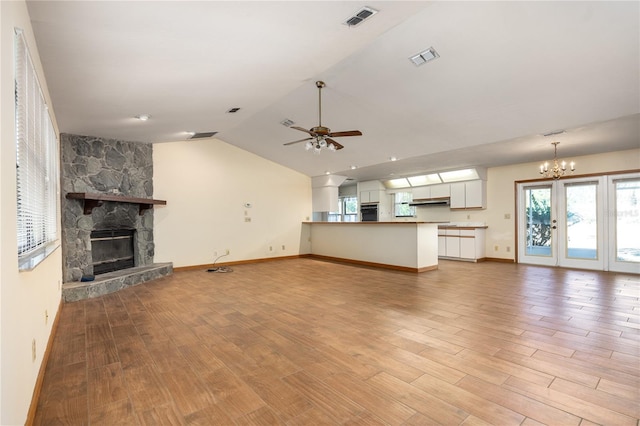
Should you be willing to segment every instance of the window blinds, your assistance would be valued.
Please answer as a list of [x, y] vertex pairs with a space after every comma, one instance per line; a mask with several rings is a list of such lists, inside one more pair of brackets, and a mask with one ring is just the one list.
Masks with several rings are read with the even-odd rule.
[[58, 209], [57, 184], [58, 180], [57, 141], [55, 132], [22, 31], [15, 29], [15, 105], [17, 196], [17, 229], [18, 253], [21, 265], [25, 258], [38, 255], [45, 246], [57, 239], [57, 213]]

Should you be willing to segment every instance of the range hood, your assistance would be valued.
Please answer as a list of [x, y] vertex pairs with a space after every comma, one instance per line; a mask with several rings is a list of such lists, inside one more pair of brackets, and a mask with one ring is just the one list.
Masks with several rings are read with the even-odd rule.
[[450, 205], [450, 198], [439, 198], [435, 199], [432, 199], [416, 200], [408, 204], [411, 206], [415, 206], [417, 207], [424, 206], [446, 206]]

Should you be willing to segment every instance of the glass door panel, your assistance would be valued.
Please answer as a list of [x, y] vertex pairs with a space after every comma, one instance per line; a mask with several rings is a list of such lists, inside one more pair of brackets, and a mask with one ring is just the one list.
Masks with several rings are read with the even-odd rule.
[[600, 184], [601, 178], [585, 180], [558, 181], [561, 200], [560, 207], [561, 212], [558, 233], [560, 247], [558, 264], [562, 266], [576, 267], [588, 269], [604, 269], [603, 222], [603, 198], [600, 194], [604, 185]]
[[542, 185], [522, 186], [519, 192], [520, 200], [519, 204], [523, 209], [519, 215], [519, 235], [525, 238], [520, 238], [519, 257], [519, 262], [546, 265], [555, 265], [556, 263], [553, 240], [555, 236], [552, 230], [555, 225], [552, 218], [552, 184]]
[[609, 202], [615, 208], [610, 225], [610, 234], [615, 236], [615, 243], [610, 246], [610, 270], [624, 272], [640, 273], [640, 174], [631, 174], [624, 176], [611, 176], [608, 185], [610, 193]]
[[551, 266], [560, 266], [603, 270], [605, 266], [604, 209], [604, 202], [606, 198], [603, 193], [605, 187], [603, 178], [578, 178], [518, 185], [518, 262]]

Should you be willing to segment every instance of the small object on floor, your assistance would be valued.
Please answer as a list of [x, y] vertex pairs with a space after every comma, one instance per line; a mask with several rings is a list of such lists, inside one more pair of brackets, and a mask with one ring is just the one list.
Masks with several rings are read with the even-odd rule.
[[96, 280], [94, 275], [83, 275], [80, 281], [83, 282], [88, 282]]
[[232, 272], [233, 270], [229, 267], [223, 266], [219, 266], [221, 267], [214, 267], [207, 269], [207, 272], [212, 272], [223, 273]]

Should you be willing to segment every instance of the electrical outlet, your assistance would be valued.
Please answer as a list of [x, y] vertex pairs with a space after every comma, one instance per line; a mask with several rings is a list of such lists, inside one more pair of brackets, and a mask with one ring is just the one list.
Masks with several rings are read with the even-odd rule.
[[507, 246], [506, 248], [506, 252], [510, 252], [510, 246]]
[[472, 217], [471, 216], [469, 213], [467, 216], [467, 220], [468, 220]]
[[504, 215], [504, 219], [510, 219], [511, 217], [512, 216], [508, 213], [505, 213]]
[[269, 251], [272, 252], [273, 251], [273, 247], [271, 246], [269, 246]]
[[499, 246], [497, 245], [494, 246], [494, 251], [498, 251], [499, 250]]
[[219, 257], [218, 256], [218, 252], [216, 251], [214, 251], [213, 256], [215, 258]]
[[281, 247], [284, 252], [285, 250], [285, 246], [284, 243]]
[[251, 222], [251, 218], [249, 217], [245, 217], [245, 222]]
[[36, 342], [35, 337], [32, 341], [32, 362], [35, 362], [36, 358]]
[[228, 249], [225, 250], [225, 255], [229, 255], [230, 254], [230, 250]]

